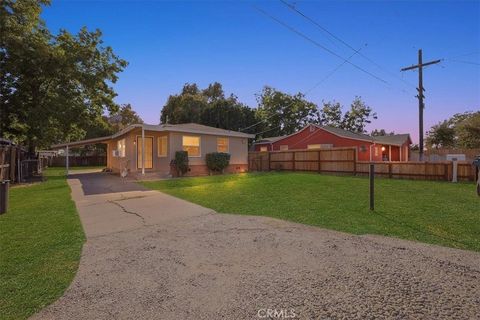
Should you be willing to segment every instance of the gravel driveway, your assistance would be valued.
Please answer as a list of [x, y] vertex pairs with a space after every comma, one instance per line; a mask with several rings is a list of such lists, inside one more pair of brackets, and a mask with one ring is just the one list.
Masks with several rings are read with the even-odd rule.
[[[378, 236], [357, 236], [268, 218], [219, 214], [182, 200], [154, 191], [147, 191], [134, 184], [120, 182], [118, 178], [105, 175], [75, 175], [69, 181], [84, 225], [88, 240], [84, 247], [79, 270], [74, 281], [63, 297], [33, 317], [40, 319], [265, 319], [269, 315], [291, 319], [478, 319], [480, 314], [480, 254], [476, 253]], [[95, 185], [96, 191], [88, 193], [89, 185]]]

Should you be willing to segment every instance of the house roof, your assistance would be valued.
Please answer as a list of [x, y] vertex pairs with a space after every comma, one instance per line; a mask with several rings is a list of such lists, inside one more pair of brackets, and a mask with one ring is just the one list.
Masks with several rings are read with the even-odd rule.
[[158, 131], [168, 131], [189, 133], [193, 133], [214, 135], [235, 137], [252, 138], [256, 137], [254, 135], [241, 132], [212, 127], [199, 124], [195, 123], [187, 123], [183, 124], [172, 124], [150, 125], [145, 125], [145, 130]]
[[400, 134], [385, 136], [372, 136], [360, 133], [356, 133], [346, 130], [339, 128], [327, 126], [322, 126], [315, 124], [310, 124], [301, 129], [301, 130], [289, 135], [265, 138], [255, 142], [254, 144], [265, 144], [274, 143], [296, 134], [306, 129], [312, 125], [316, 127], [324, 130], [340, 137], [376, 143], [382, 144], [399, 146], [403, 145], [407, 141], [411, 141], [409, 134]]
[[81, 146], [85, 145], [105, 142], [111, 139], [114, 139], [137, 128], [143, 128], [148, 131], [165, 132], [177, 132], [223, 136], [231, 137], [254, 138], [255, 135], [234, 131], [211, 127], [194, 123], [187, 123], [185, 124], [162, 124], [158, 125], [140, 124], [133, 124], [110, 136], [108, 136], [90, 139], [53, 145], [52, 148], [62, 148], [67, 146]]
[[255, 142], [255, 144], [264, 143], [273, 143], [287, 137], [289, 135], [286, 135], [282, 136], [272, 137], [262, 138], [262, 139]]
[[374, 139], [377, 143], [381, 143], [393, 145], [401, 145], [408, 141], [411, 143], [411, 139], [409, 134], [394, 134], [396, 135], [376, 136], [375, 135]]

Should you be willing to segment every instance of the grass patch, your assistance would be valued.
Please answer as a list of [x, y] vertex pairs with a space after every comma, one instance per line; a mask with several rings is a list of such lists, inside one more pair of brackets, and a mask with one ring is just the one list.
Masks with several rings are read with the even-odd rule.
[[377, 234], [465, 249], [480, 251], [480, 198], [476, 195], [474, 184], [390, 179], [376, 179], [376, 212], [369, 212], [369, 194], [368, 179], [363, 177], [321, 175], [312, 173], [278, 173], [252, 173], [237, 175], [228, 175], [141, 182], [146, 186], [224, 213], [232, 213], [250, 215], [263, 215], [356, 234]]
[[74, 203], [71, 199], [70, 190], [65, 178], [65, 170], [61, 168], [49, 168], [44, 173], [47, 178], [46, 182], [23, 186], [15, 186], [10, 189], [9, 211], [0, 217], [0, 314], [2, 319], [24, 319], [51, 303], [61, 296], [72, 280], [78, 268], [82, 245], [85, 240], [83, 230]]

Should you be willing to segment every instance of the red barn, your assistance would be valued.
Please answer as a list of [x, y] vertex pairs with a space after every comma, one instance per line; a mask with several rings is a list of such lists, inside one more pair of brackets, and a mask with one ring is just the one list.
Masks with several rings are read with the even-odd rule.
[[254, 151], [296, 150], [294, 149], [316, 149], [338, 147], [357, 147], [358, 161], [408, 161], [409, 153], [409, 146], [412, 142], [409, 134], [400, 134], [384, 136], [371, 136], [352, 132], [338, 128], [310, 124], [299, 131], [293, 134], [285, 136], [265, 138], [255, 142], [253, 145]]

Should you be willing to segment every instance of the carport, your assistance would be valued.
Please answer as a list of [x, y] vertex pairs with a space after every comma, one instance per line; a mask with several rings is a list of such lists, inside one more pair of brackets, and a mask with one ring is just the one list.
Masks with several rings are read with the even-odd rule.
[[[107, 136], [105, 137], [101, 137], [83, 140], [72, 142], [70, 142], [59, 144], [54, 145], [50, 148], [53, 150], [65, 149], [65, 164], [67, 176], [69, 173], [69, 152], [71, 147], [84, 147], [88, 145], [99, 144], [106, 144], [111, 138], [111, 136]], [[108, 156], [108, 150], [107, 152], [107, 158]]]

